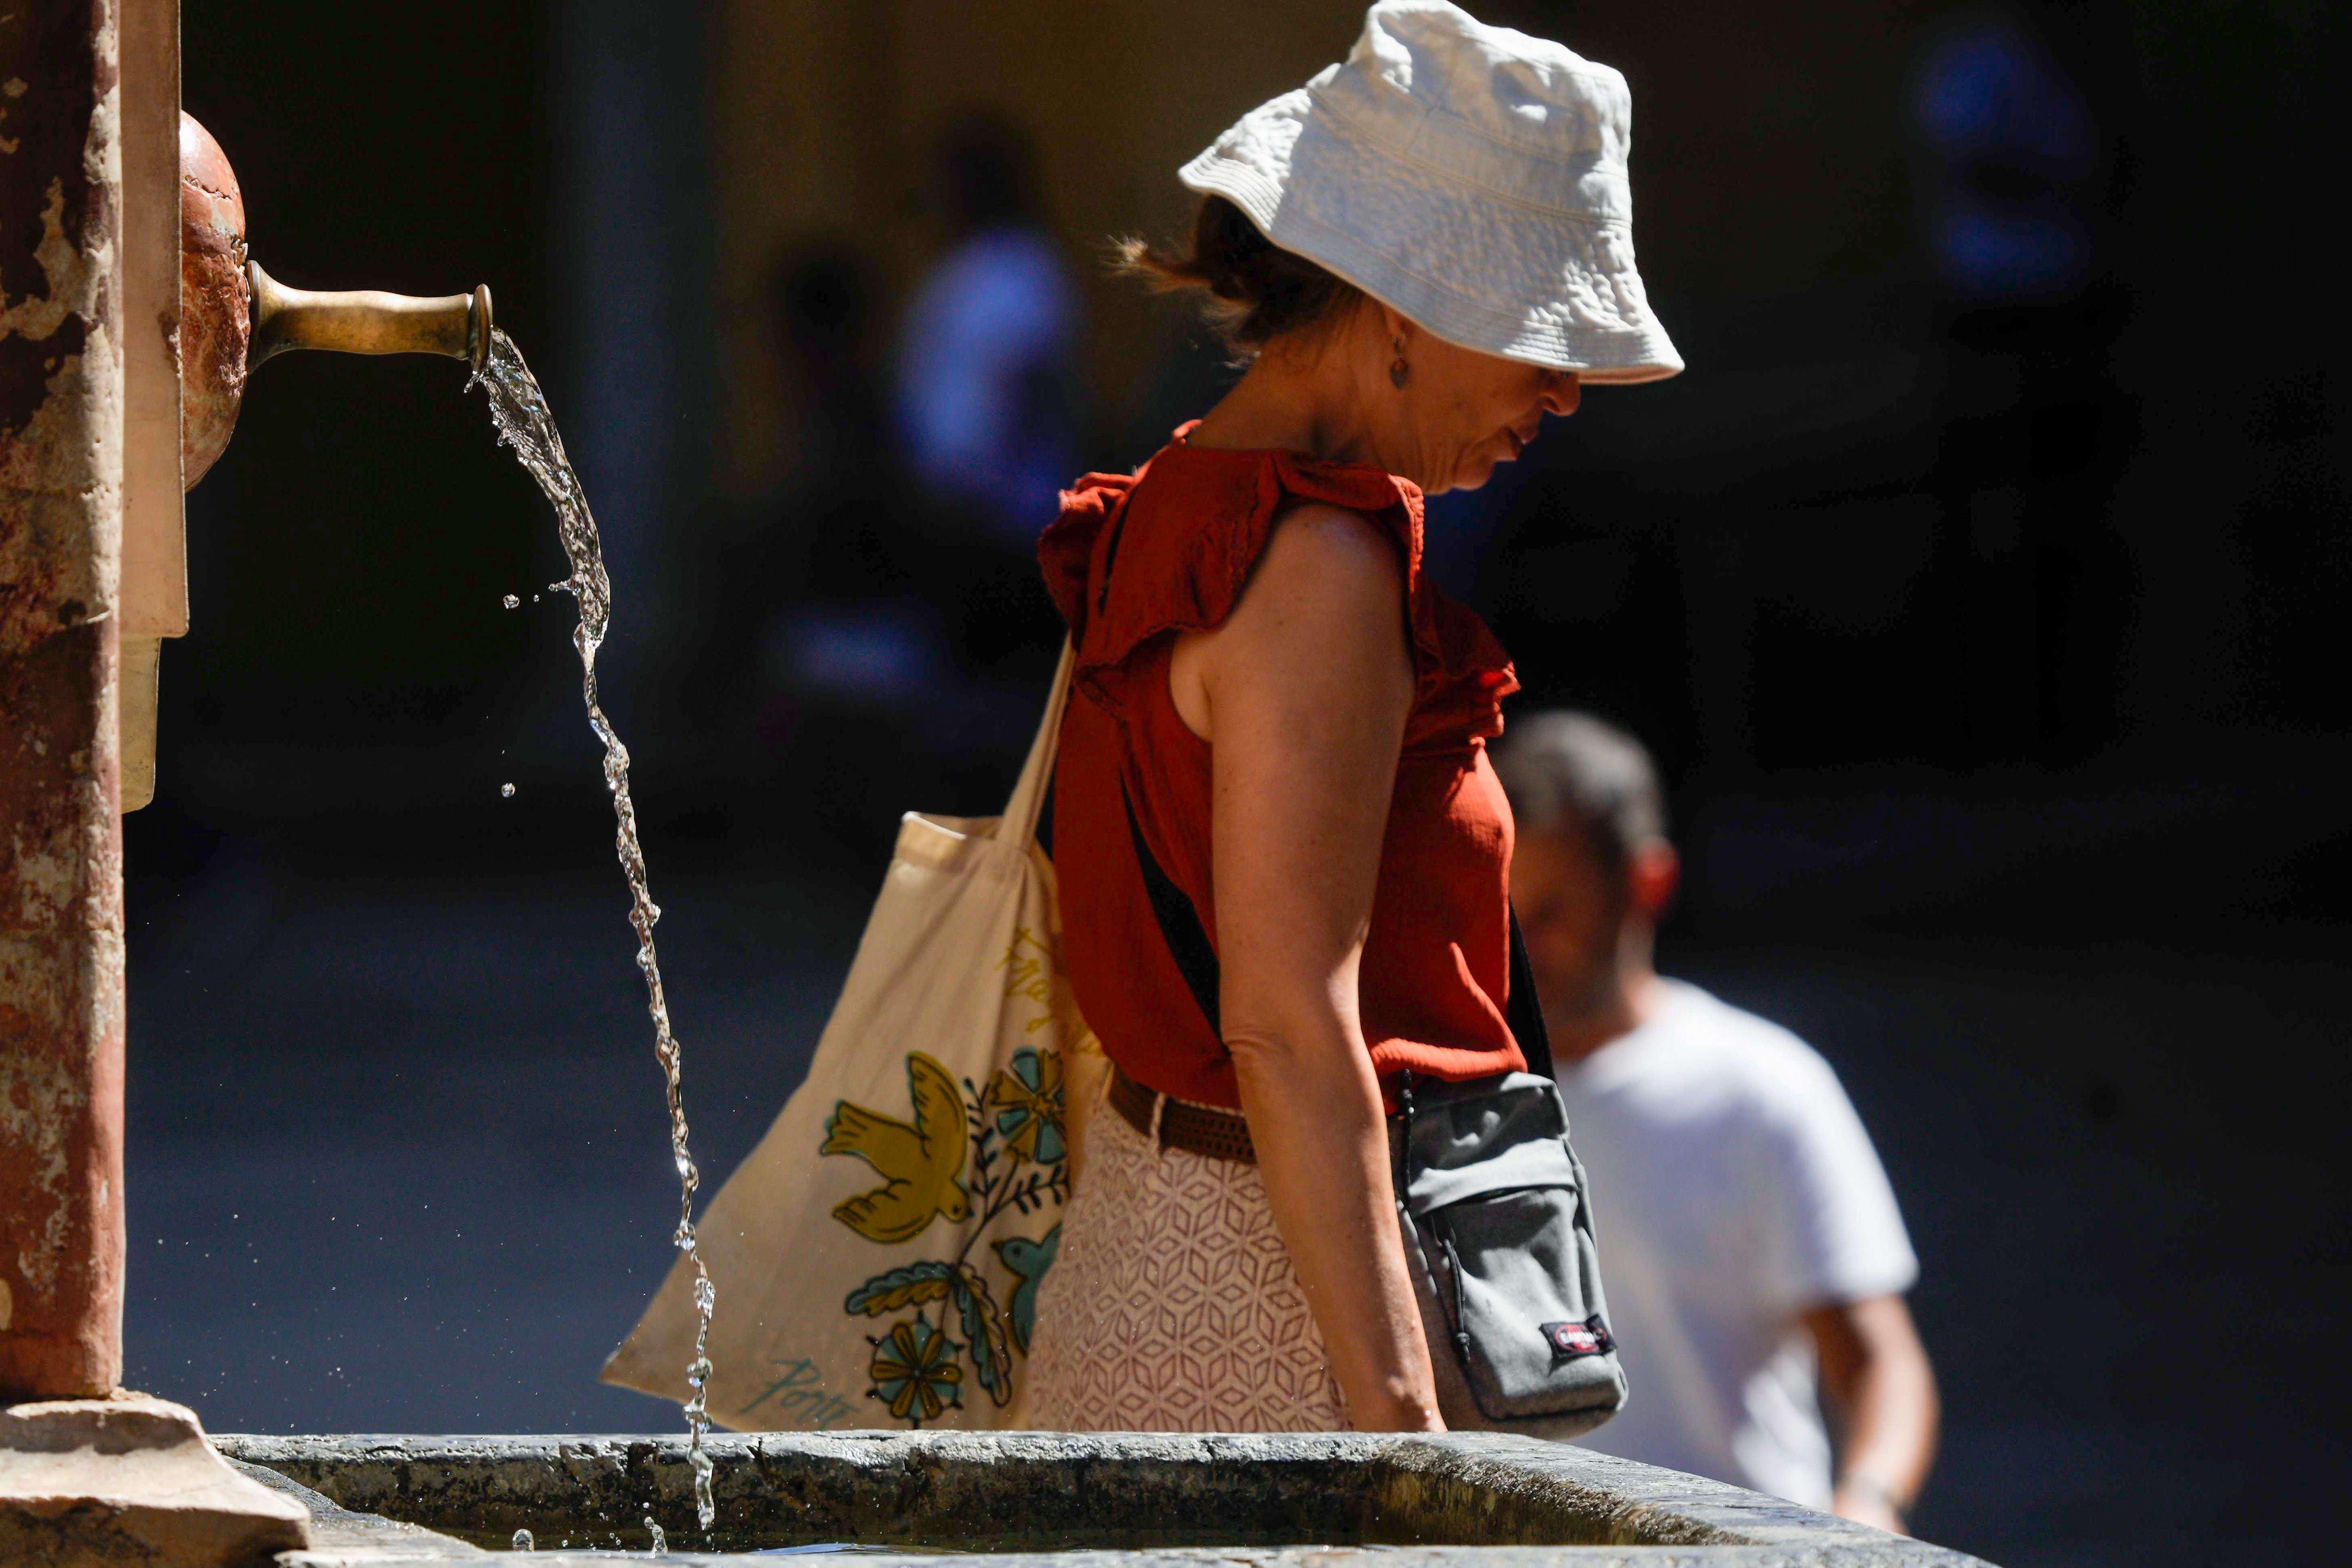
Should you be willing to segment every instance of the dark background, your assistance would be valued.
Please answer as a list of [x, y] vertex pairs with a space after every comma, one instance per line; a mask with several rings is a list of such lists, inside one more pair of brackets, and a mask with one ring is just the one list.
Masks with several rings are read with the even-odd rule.
[[[2341, 604], [2352, 576], [2352, 410], [2330, 210], [2346, 131], [2342, 8], [2171, 1], [2015, 8], [1495, 5], [1481, 11], [1626, 68], [1636, 92], [1643, 273], [1692, 370], [1655, 388], [1602, 389], [1489, 492], [1433, 509], [1433, 559], [1512, 647], [1533, 704], [1591, 706], [1646, 736], [1667, 768], [1692, 877], [1664, 964], [1801, 1030], [1835, 1062], [1880, 1144], [1925, 1263], [1915, 1306], [1948, 1399], [1946, 1453], [1915, 1521], [1921, 1534], [2011, 1564], [2215, 1563], [2333, 1542], [2347, 1481], [2352, 1216], [2342, 1178], [2352, 805]], [[194, 1403], [214, 1430], [622, 1430], [674, 1426], [676, 1412], [593, 1381], [667, 1264], [671, 1189], [658, 1084], [576, 671], [550, 515], [448, 362], [289, 355], [257, 374], [234, 445], [188, 502], [194, 632], [165, 651], [158, 800], [127, 821], [131, 919], [131, 1383]], [[968, 647], [926, 716], [815, 702], [739, 658], [766, 605], [803, 592], [754, 543], [819, 525], [744, 478], [792, 407], [733, 368], [773, 333], [753, 277], [812, 172], [746, 152], [735, 81], [769, 6], [362, 5], [188, 4], [184, 97], [238, 168], [257, 257], [290, 285], [447, 293], [484, 280], [551, 394], [604, 526], [617, 599], [606, 701], [632, 749], [701, 1166], [730, 1170], [799, 1078], [903, 810], [992, 811], [1033, 718], [1051, 634]], [[2093, 133], [2084, 157], [1939, 152], [1914, 112], [1937, 39], [1997, 23], [2057, 68]], [[1131, 465], [1216, 384], [1198, 337], [1093, 281], [1081, 461]], [[2089, 259], [2042, 288], [1970, 291], [1937, 266], [1936, 215], [1957, 191], [2028, 212], [2053, 201]], [[1187, 151], [1261, 95], [1201, 78], [1118, 110]], [[1074, 267], [1089, 275], [1101, 233], [1084, 226], [1082, 149], [1038, 107], [1048, 184]], [[924, 242], [898, 218], [869, 230], [876, 359]], [[1346, 5], [1300, 23], [1301, 60], [1236, 53], [1273, 90], [1345, 50], [1357, 23]], [[1041, 57], [1083, 45], [1083, 7], [1015, 9]], [[1166, 193], [1112, 225], [1172, 222]]]

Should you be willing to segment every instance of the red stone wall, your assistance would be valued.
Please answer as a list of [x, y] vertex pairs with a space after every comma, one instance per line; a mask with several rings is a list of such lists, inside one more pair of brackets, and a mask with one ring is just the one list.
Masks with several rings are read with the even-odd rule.
[[117, 57], [112, 0], [16, 6], [0, 23], [0, 1394], [62, 1396], [107, 1393], [120, 1375], [122, 1269], [123, 935], [115, 693], [122, 459]]

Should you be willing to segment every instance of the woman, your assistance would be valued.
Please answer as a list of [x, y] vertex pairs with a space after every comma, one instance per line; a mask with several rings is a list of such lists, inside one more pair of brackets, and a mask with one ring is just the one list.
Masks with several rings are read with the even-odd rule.
[[[1076, 693], [1064, 726], [1053, 831], [1074, 991], [1114, 1064], [1038, 1308], [1031, 1388], [1036, 1425], [1066, 1429], [1442, 1429], [1438, 1389], [1391, 1197], [1387, 1115], [1397, 1074], [1473, 1079], [1524, 1066], [1507, 1022], [1509, 816], [1484, 749], [1515, 676], [1486, 627], [1420, 574], [1423, 496], [1479, 485], [1579, 401], [1580, 383], [1655, 380], [1682, 367], [1646, 305], [1633, 262], [1624, 165], [1629, 104], [1623, 78], [1551, 43], [1483, 25], [1440, 0], [1382, 0], [1348, 60], [1247, 115], [1181, 172], [1202, 200], [1189, 244], [1171, 252], [1130, 246], [1128, 262], [1160, 287], [1202, 291], [1248, 370], [1226, 398], [1130, 478], [1092, 475], [1069, 495], [1040, 555], [1077, 648]], [[1171, 944], [1195, 919], [1202, 950], [1181, 958]]]

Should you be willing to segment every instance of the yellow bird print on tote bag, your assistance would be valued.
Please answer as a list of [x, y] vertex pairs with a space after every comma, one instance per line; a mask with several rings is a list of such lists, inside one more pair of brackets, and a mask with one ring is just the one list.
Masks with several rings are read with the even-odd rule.
[[827, 1123], [823, 1155], [855, 1154], [887, 1178], [884, 1186], [850, 1197], [834, 1207], [834, 1218], [873, 1241], [892, 1245], [918, 1236], [937, 1216], [956, 1223], [970, 1217], [969, 1198], [962, 1181], [968, 1135], [963, 1101], [956, 1081], [944, 1066], [929, 1055], [917, 1051], [907, 1057], [914, 1120], [912, 1125], [848, 1101], [839, 1102]]

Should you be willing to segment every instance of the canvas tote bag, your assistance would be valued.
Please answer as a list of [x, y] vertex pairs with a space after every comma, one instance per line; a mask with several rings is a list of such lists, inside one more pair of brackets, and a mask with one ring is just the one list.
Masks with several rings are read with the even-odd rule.
[[[1037, 737], [1001, 819], [905, 815], [885, 883], [805, 1081], [699, 1220], [701, 1257], [716, 1288], [709, 1407], [713, 1421], [736, 1429], [1021, 1427], [1037, 1286], [1055, 1258], [1074, 1132], [1065, 1117], [1066, 1087], [1099, 1079], [1101, 1052], [1078, 1015], [1061, 963], [1054, 871], [1034, 835], [1054, 767], [1074, 660], [1066, 646]], [[697, 1323], [691, 1265], [682, 1257], [602, 1375], [604, 1381], [684, 1402]]]

